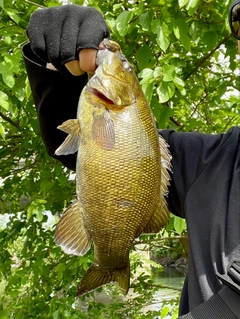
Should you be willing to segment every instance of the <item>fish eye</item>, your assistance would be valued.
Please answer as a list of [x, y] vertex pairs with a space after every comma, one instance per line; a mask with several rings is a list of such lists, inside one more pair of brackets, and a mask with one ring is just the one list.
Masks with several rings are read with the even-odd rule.
[[118, 56], [122, 64], [122, 66], [126, 71], [131, 72], [133, 70], [132, 66], [121, 52]]
[[129, 72], [132, 71], [132, 67], [130, 63], [125, 59], [123, 61], [122, 59], [122, 64], [123, 68]]
[[128, 71], [132, 71], [132, 67], [128, 61], [123, 61], [122, 65], [124, 66], [122, 67]]

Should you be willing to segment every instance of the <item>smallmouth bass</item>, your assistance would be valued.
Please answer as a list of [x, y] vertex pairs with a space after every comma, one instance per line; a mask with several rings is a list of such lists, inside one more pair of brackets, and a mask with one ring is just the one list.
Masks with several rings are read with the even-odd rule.
[[153, 116], [133, 69], [122, 53], [119, 45], [113, 41], [105, 39], [100, 45], [96, 61], [98, 68], [82, 92], [79, 101], [77, 118], [65, 122], [58, 127], [69, 134], [64, 142], [56, 151], [56, 155], [65, 155], [78, 152], [76, 167], [76, 188], [77, 198], [64, 213], [57, 225], [55, 235], [55, 242], [62, 248], [65, 253], [83, 256], [94, 244], [94, 262], [87, 271], [78, 288], [78, 297], [110, 282], [116, 282], [124, 294], [128, 293], [130, 282], [130, 275], [129, 254], [133, 241], [142, 233], [155, 233], [168, 223], [169, 213], [164, 196], [166, 195], [169, 182], [170, 155], [166, 143], [158, 134]]

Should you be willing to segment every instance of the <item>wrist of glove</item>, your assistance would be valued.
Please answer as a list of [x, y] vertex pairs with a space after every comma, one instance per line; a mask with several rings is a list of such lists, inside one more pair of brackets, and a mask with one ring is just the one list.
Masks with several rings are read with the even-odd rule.
[[110, 38], [110, 33], [102, 14], [97, 10], [93, 8], [70, 4], [62, 6], [45, 9], [40, 9], [34, 12], [30, 19], [27, 32], [31, 47], [34, 53], [42, 60], [47, 63], [51, 63], [58, 71], [66, 72], [65, 64], [74, 60], [79, 60], [79, 50], [91, 48], [97, 50], [100, 43], [104, 38]]

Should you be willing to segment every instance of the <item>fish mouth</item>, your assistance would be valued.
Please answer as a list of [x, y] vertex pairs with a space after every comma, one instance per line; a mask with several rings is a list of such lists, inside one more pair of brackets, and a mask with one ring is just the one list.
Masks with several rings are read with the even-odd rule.
[[100, 91], [98, 89], [94, 88], [89, 88], [89, 91], [99, 99], [104, 102], [111, 105], [115, 105], [114, 101], [113, 101], [110, 99]]

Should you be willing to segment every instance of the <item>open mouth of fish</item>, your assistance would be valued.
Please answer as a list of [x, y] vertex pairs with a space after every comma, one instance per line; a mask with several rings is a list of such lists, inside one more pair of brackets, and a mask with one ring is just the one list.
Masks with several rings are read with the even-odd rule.
[[105, 95], [97, 89], [95, 88], [90, 88], [91, 93], [97, 97], [99, 99], [103, 101], [108, 104], [114, 105], [115, 103]]
[[111, 105], [116, 105], [116, 102], [113, 101], [113, 99], [109, 98], [108, 90], [105, 88], [103, 83], [101, 79], [95, 74], [91, 79], [88, 84], [87, 87], [87, 91], [89, 92], [103, 102], [104, 102]]

